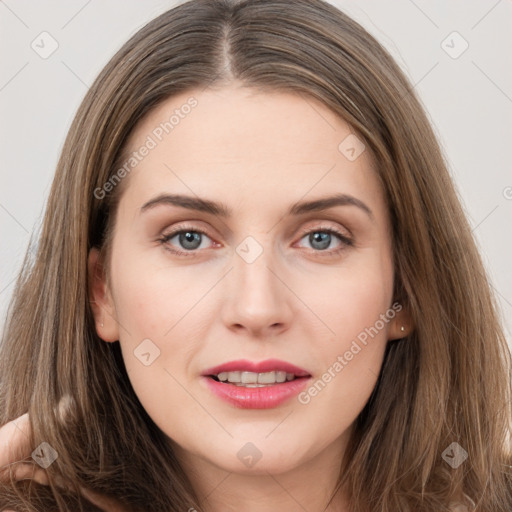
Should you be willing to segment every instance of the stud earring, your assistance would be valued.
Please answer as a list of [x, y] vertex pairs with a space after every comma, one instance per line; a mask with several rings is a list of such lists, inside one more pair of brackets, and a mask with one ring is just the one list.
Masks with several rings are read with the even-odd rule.
[[102, 328], [104, 326], [103, 319], [102, 317], [101, 326]]
[[401, 326], [400, 330], [402, 331], [400, 332], [405, 332], [405, 327], [403, 326]]

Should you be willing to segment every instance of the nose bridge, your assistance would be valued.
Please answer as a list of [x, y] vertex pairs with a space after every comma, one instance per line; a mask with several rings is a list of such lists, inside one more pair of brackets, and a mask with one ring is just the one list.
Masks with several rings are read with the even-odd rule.
[[252, 300], [260, 300], [271, 301], [275, 300], [275, 295], [280, 293], [277, 286], [275, 275], [269, 270], [274, 268], [276, 260], [276, 256], [273, 250], [271, 237], [260, 235], [258, 240], [253, 236], [246, 237], [236, 248], [236, 253], [234, 263], [234, 278], [236, 282], [235, 287], [235, 293], [242, 292], [244, 297], [252, 298]]
[[225, 313], [224, 320], [229, 324], [241, 325], [251, 330], [261, 330], [279, 324], [287, 324], [289, 320], [290, 310], [288, 302], [290, 296], [286, 292], [286, 287], [276, 275], [278, 271], [277, 256], [272, 246], [272, 237], [261, 235], [258, 240], [253, 236], [246, 237], [235, 249], [233, 265], [233, 270], [230, 274], [231, 285], [229, 291], [229, 296], [225, 304]]

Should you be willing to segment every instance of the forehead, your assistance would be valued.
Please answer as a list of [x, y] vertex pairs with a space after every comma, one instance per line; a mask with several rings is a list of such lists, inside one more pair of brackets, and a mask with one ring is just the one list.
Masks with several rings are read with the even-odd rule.
[[128, 165], [126, 196], [142, 204], [143, 200], [163, 191], [188, 192], [202, 197], [215, 196], [233, 204], [250, 205], [257, 210], [264, 205], [271, 206], [286, 195], [295, 200], [302, 196], [337, 192], [374, 197], [373, 201], [382, 202], [382, 192], [371, 154], [347, 123], [320, 102], [304, 95], [285, 92], [263, 92], [235, 85], [217, 89], [191, 90], [169, 98], [138, 123], [128, 142], [128, 152], [134, 165]]

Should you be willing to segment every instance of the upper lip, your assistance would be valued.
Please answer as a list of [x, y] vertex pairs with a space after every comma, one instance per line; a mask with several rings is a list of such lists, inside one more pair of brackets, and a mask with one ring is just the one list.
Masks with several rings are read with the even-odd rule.
[[292, 373], [298, 377], [306, 377], [311, 375], [307, 371], [288, 362], [276, 359], [269, 359], [258, 362], [254, 362], [242, 359], [240, 360], [235, 360], [221, 364], [206, 370], [200, 375], [204, 376], [217, 375], [222, 372], [241, 371], [245, 371], [257, 373], [262, 373], [274, 371], [283, 371], [287, 373]]

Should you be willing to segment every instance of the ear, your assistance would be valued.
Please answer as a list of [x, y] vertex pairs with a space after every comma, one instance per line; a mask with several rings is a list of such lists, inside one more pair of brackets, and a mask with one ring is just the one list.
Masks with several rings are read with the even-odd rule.
[[116, 319], [114, 303], [107, 282], [100, 251], [96, 248], [92, 248], [89, 253], [88, 260], [88, 276], [89, 298], [95, 320], [97, 335], [106, 342], [119, 341], [119, 326]]
[[[405, 307], [399, 304], [399, 308], [392, 307], [395, 312], [395, 316], [390, 320], [388, 328], [388, 340], [395, 340], [404, 338], [413, 332], [414, 328], [414, 323], [407, 307]], [[399, 303], [395, 302], [394, 305]]]

